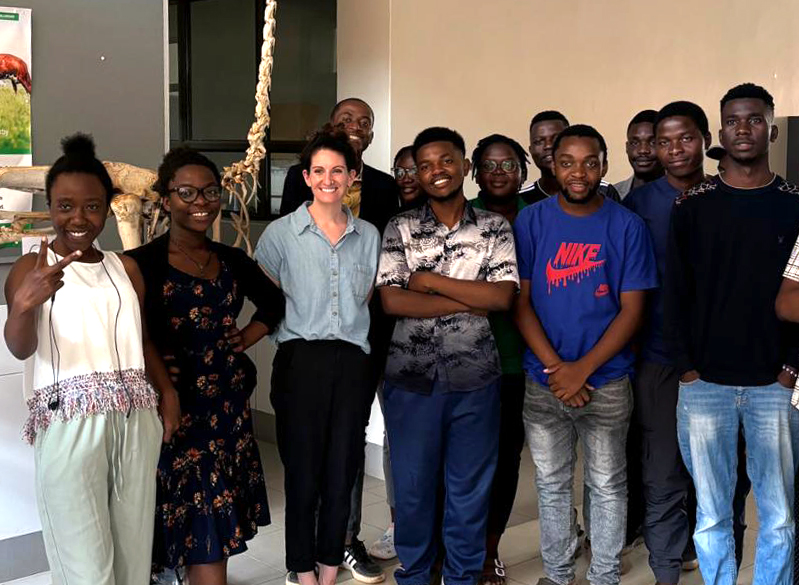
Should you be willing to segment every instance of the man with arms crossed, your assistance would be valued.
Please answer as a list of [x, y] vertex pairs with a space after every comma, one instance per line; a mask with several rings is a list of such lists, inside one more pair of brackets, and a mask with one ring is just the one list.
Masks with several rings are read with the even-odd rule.
[[475, 585], [483, 569], [489, 498], [498, 455], [500, 363], [487, 316], [488, 311], [507, 311], [519, 286], [513, 235], [509, 222], [500, 215], [472, 207], [463, 196], [463, 181], [470, 168], [461, 136], [448, 128], [427, 128], [415, 138], [413, 149], [419, 183], [429, 200], [423, 205], [392, 218], [385, 231], [376, 285], [387, 313], [398, 317], [389, 350], [384, 387], [384, 404], [395, 486], [395, 546], [402, 568], [394, 574], [398, 585], [427, 584], [436, 555], [436, 501], [442, 474], [446, 485], [442, 534], [446, 557], [442, 573], [446, 585]]

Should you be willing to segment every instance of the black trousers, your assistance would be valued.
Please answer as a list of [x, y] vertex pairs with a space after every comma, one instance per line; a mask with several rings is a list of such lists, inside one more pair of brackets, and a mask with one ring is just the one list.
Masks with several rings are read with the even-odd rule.
[[273, 363], [271, 399], [275, 411], [278, 448], [285, 472], [286, 511], [285, 516], [286, 564], [288, 571], [311, 572], [317, 562], [335, 567], [342, 562], [345, 536], [350, 509], [350, 497], [363, 448], [365, 409], [370, 388], [369, 357], [357, 346], [341, 341], [316, 341], [294, 340], [280, 344]]
[[[643, 533], [646, 504], [644, 499], [643, 486], [642, 452], [643, 436], [642, 429], [633, 416], [629, 427], [626, 448], [628, 485], [627, 507], [627, 522], [625, 538], [625, 546], [632, 545], [636, 538]], [[636, 397], [633, 402], [638, 402]]]
[[504, 374], [501, 379], [500, 396], [500, 419], [498, 460], [491, 490], [487, 531], [489, 535], [498, 536], [504, 534], [514, 503], [517, 491], [521, 453], [524, 447], [525, 434], [522, 414], [525, 391], [525, 374]]
[[[692, 535], [695, 527], [696, 502], [691, 479], [684, 465], [678, 445], [676, 411], [679, 392], [679, 376], [673, 367], [643, 360], [638, 365], [633, 386], [635, 404], [633, 414], [637, 435], [633, 435], [640, 443], [640, 474], [644, 506], [643, 531], [646, 544], [650, 552], [650, 566], [657, 580], [668, 583], [678, 583], [683, 553], [693, 549]], [[738, 481], [734, 499], [734, 531], [737, 561], [740, 566], [743, 545], [745, 501], [751, 486], [745, 468], [745, 456], [739, 453]], [[745, 447], [742, 437], [739, 441], [739, 448], [742, 452]], [[640, 489], [630, 485], [630, 491]]]
[[371, 348], [369, 369], [371, 378], [370, 386], [371, 390], [366, 397], [367, 403], [365, 413], [363, 444], [361, 452], [355, 480], [351, 494], [350, 507], [350, 514], [347, 526], [347, 540], [353, 540], [358, 538], [361, 528], [363, 489], [365, 473], [365, 466], [366, 430], [371, 412], [371, 406], [374, 401], [377, 389], [385, 370], [389, 346], [395, 323], [395, 318], [384, 314], [379, 294], [374, 294], [369, 304], [370, 316], [370, 322], [369, 341]]

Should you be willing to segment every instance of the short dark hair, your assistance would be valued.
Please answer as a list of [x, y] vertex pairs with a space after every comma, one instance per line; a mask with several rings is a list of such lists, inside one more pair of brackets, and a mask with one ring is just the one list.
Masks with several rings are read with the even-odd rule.
[[643, 123], [649, 123], [654, 126], [657, 116], [658, 112], [652, 109], [647, 109], [639, 112], [632, 118], [627, 127], [628, 132], [632, 126]]
[[703, 109], [698, 105], [692, 102], [686, 101], [676, 101], [668, 104], [661, 109], [657, 114], [654, 124], [655, 133], [657, 133], [657, 128], [660, 123], [667, 118], [679, 116], [691, 119], [695, 124], [703, 136], [709, 135], [709, 126], [708, 119]]
[[114, 194], [113, 183], [107, 170], [101, 161], [96, 158], [93, 138], [89, 134], [77, 133], [62, 139], [61, 144], [63, 155], [57, 159], [47, 172], [45, 186], [46, 202], [50, 204], [52, 187], [59, 175], [66, 173], [82, 173], [96, 176], [101, 183], [106, 192], [107, 202], [109, 206]]
[[350, 97], [343, 99], [336, 103], [331, 110], [329, 116], [329, 120], [332, 120], [336, 114], [339, 108], [344, 104], [348, 102], [358, 102], [365, 106], [368, 110], [371, 116], [373, 123], [375, 118], [374, 112], [371, 106], [364, 100], [360, 98], [354, 97]]
[[479, 140], [472, 154], [472, 177], [476, 176], [481, 159], [488, 147], [494, 144], [504, 144], [510, 147], [514, 152], [520, 163], [522, 184], [527, 180], [527, 166], [529, 159], [525, 150], [518, 142], [504, 135], [498, 134], [493, 134]]
[[554, 156], [562, 140], [569, 137], [573, 137], [592, 138], [598, 141], [600, 149], [607, 161], [607, 147], [606, 142], [602, 135], [592, 126], [581, 124], [576, 124], [568, 127], [558, 134], [553, 143], [552, 152]]
[[412, 147], [412, 154], [415, 161], [417, 154], [421, 147], [434, 142], [451, 142], [465, 157], [466, 153], [465, 143], [463, 138], [457, 131], [444, 127], [429, 127], [418, 134], [414, 140]]
[[530, 132], [535, 124], [545, 121], [561, 121], [567, 126], [569, 126], [569, 121], [563, 114], [558, 111], [552, 110], [546, 110], [536, 114], [532, 119], [529, 125], [529, 130]]
[[195, 165], [208, 168], [212, 173], [217, 184], [221, 184], [221, 178], [219, 170], [215, 163], [206, 156], [195, 149], [183, 146], [179, 146], [171, 149], [164, 156], [162, 161], [157, 170], [157, 178], [152, 188], [163, 197], [167, 197], [169, 193], [169, 184], [174, 178], [178, 171], [184, 166]]
[[758, 99], [763, 101], [773, 112], [775, 105], [773, 97], [764, 87], [748, 82], [736, 86], [730, 89], [722, 98], [720, 102], [721, 110], [729, 101], [737, 99]]
[[346, 135], [329, 124], [327, 124], [310, 138], [300, 155], [300, 164], [302, 169], [306, 171], [310, 171], [311, 161], [312, 157], [319, 151], [324, 149], [333, 151], [339, 153], [344, 157], [347, 170], [357, 170], [357, 156]]
[[393, 165], [395, 168], [400, 158], [402, 158], [406, 154], [410, 154], [413, 159], [413, 149], [412, 145], [407, 145], [400, 148], [395, 155], [393, 162]]

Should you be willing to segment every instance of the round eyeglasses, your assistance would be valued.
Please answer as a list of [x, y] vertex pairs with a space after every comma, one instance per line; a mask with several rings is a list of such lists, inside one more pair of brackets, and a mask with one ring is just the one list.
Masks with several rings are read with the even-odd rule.
[[191, 203], [195, 201], [199, 195], [202, 195], [205, 200], [210, 203], [219, 201], [222, 194], [222, 187], [218, 185], [209, 185], [203, 188], [197, 188], [193, 186], [184, 185], [169, 190], [169, 193], [175, 192], [182, 201], [186, 203]]
[[394, 176], [397, 180], [403, 180], [406, 176], [411, 177], [415, 177], [417, 174], [417, 167], [404, 168], [406, 167], [396, 167], [392, 169]]
[[487, 173], [493, 173], [498, 169], [507, 174], [516, 172], [520, 166], [516, 160], [508, 159], [499, 162], [492, 160], [485, 160], [480, 163], [480, 171]]

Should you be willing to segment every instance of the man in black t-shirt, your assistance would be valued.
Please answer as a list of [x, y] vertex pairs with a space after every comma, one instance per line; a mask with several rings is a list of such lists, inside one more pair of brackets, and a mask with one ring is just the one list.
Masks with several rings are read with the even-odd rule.
[[[532, 119], [529, 128], [529, 135], [530, 139], [529, 150], [533, 162], [540, 172], [540, 178], [529, 185], [521, 189], [519, 193], [526, 204], [532, 204], [558, 194], [560, 189], [551, 167], [553, 158], [552, 149], [556, 136], [569, 125], [568, 119], [561, 113], [553, 110], [538, 112]], [[603, 179], [600, 184], [598, 193], [619, 203], [620, 198], [614, 186]]]
[[726, 150], [725, 173], [693, 187], [676, 200], [672, 213], [665, 283], [665, 337], [671, 347], [680, 382], [677, 416], [680, 449], [696, 488], [698, 508], [694, 539], [705, 584], [732, 585], [736, 579], [732, 526], [734, 485], [736, 477], [738, 432], [741, 427], [747, 444], [748, 473], [753, 485], [760, 524], [754, 573], [759, 584], [791, 585], [792, 577], [794, 475], [799, 451], [799, 412], [790, 406], [798, 359], [797, 328], [778, 319], [774, 306], [792, 246], [799, 233], [799, 189], [770, 171], [768, 158], [769, 144], [777, 139], [773, 98], [764, 88], [746, 83], [732, 89], [722, 98], [720, 143]]

